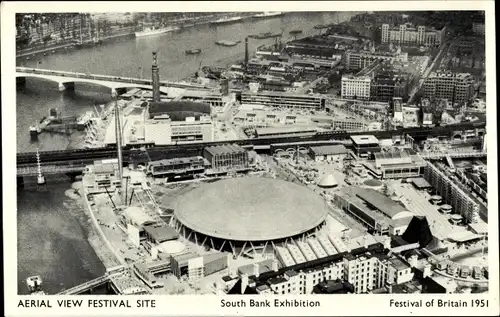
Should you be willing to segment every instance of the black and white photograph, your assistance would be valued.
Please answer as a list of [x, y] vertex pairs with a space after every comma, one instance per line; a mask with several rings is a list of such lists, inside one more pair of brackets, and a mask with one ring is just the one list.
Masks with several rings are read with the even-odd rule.
[[[116, 11], [90, 9], [71, 12], [31, 11], [28, 5], [15, 14], [15, 34], [9, 40], [15, 53], [15, 89], [10, 107], [15, 116], [3, 136], [15, 145], [17, 204], [7, 210], [18, 224], [11, 223], [17, 245], [17, 295], [142, 295], [218, 295], [218, 307], [239, 308], [245, 295], [274, 296], [292, 307], [319, 308], [315, 295], [368, 294], [374, 295], [463, 294], [480, 297], [490, 293], [490, 280], [498, 278], [498, 265], [489, 267], [488, 196], [497, 209], [497, 197], [488, 194], [488, 178], [497, 186], [497, 174], [488, 173], [491, 164], [496, 165], [496, 126], [489, 127], [493, 104], [487, 104], [487, 58], [487, 31], [485, 10], [407, 10], [359, 11], [363, 6], [352, 7], [352, 11], [318, 10], [267, 11], [264, 1], [255, 5], [253, 10], [237, 10], [236, 4], [219, 3], [218, 10], [169, 9], [167, 2], [158, 2], [157, 10], [128, 10], [117, 2]], [[448, 307], [483, 307], [496, 302], [466, 300], [448, 300]], [[387, 299], [388, 308], [408, 304]], [[488, 146], [494, 153], [494, 162], [487, 160]], [[2, 70], [2, 80], [13, 81], [14, 69], [7, 78]], [[494, 69], [488, 69], [488, 82], [494, 79]], [[286, 295], [313, 295], [287, 300]]]

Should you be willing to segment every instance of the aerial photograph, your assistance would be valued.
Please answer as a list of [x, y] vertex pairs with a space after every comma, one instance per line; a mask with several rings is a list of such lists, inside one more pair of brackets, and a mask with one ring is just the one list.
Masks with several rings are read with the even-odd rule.
[[15, 17], [16, 40], [17, 290], [18, 295], [130, 295], [163, 295], [194, 294], [231, 295], [483, 293], [489, 292], [485, 34], [485, 11], [375, 11], [245, 12], [113, 12], [17, 13]]

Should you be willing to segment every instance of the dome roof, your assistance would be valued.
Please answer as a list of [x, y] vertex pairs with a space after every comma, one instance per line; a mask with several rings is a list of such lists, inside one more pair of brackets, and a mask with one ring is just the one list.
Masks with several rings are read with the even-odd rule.
[[199, 102], [185, 101], [172, 101], [168, 102], [149, 102], [149, 116], [151, 120], [155, 116], [167, 114], [172, 121], [184, 121], [188, 117], [194, 117], [198, 120], [200, 116], [205, 115], [210, 115], [211, 111], [210, 105], [206, 103]]
[[161, 243], [158, 247], [158, 249], [162, 252], [168, 254], [178, 254], [184, 251], [185, 250], [185, 246], [182, 242], [175, 240], [171, 240]]
[[306, 232], [321, 224], [325, 219], [329, 209], [323, 198], [304, 186], [278, 179], [254, 177], [245, 177], [220, 180], [212, 183], [205, 183], [181, 197], [175, 210], [176, 218], [188, 228], [206, 235], [224, 239], [240, 241], [265, 241], [285, 238]]
[[326, 188], [333, 187], [338, 185], [338, 183], [335, 178], [332, 174], [327, 174], [319, 181], [318, 186]]

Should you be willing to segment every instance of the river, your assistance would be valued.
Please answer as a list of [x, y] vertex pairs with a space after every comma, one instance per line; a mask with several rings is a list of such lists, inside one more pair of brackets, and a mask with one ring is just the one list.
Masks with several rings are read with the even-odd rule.
[[[297, 29], [304, 30], [300, 37], [320, 33], [312, 26], [344, 21], [354, 13], [307, 12], [303, 13], [291, 13], [275, 18], [246, 20], [240, 23], [216, 26], [204, 25], [160, 35], [140, 38], [120, 38], [112, 40], [98, 47], [78, 50], [71, 49], [30, 59], [20, 58], [17, 62], [18, 66], [130, 77], [150, 78], [152, 51], [158, 51], [161, 80], [177, 80], [192, 76], [200, 65], [223, 66], [242, 60], [244, 56], [244, 38], [249, 35], [264, 32], [284, 32], [283, 41], [291, 39], [287, 32]], [[104, 268], [87, 240], [88, 220], [78, 203], [65, 196], [64, 192], [72, 185], [67, 178], [48, 178], [47, 192], [38, 192], [36, 187], [28, 184], [24, 190], [18, 192], [17, 228], [18, 232], [18, 293], [26, 293], [25, 278], [39, 273], [44, 281], [44, 288], [50, 295], [103, 274]], [[37, 143], [30, 140], [28, 127], [47, 115], [50, 108], [56, 108], [64, 116], [74, 116], [93, 109], [94, 105], [109, 102], [111, 97], [109, 89], [103, 87], [76, 83], [75, 91], [58, 92], [57, 83], [35, 79], [28, 79], [25, 87], [18, 88], [16, 104], [17, 108], [17, 152], [43, 151], [79, 147], [84, 135], [76, 133], [70, 137], [62, 134], [41, 134]], [[274, 39], [258, 40], [249, 39], [250, 54], [260, 45], [273, 43]], [[215, 45], [215, 40], [242, 40], [236, 47], [223, 47]], [[197, 48], [203, 50], [200, 55], [185, 56], [185, 50]]]

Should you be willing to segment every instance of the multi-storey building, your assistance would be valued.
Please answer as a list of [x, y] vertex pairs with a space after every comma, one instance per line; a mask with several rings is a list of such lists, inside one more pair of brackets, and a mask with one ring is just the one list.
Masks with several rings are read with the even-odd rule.
[[241, 96], [241, 104], [256, 104], [270, 107], [294, 109], [320, 110], [325, 108], [325, 99], [320, 95], [297, 94], [284, 92], [259, 92], [255, 93], [249, 92], [243, 92]]
[[250, 294], [311, 294], [315, 286], [325, 281], [338, 280], [346, 281], [354, 286], [354, 293], [364, 293], [382, 287], [410, 281], [413, 277], [410, 266], [399, 259], [389, 256], [381, 243], [375, 244], [345, 252], [332, 255], [319, 259], [277, 269], [261, 274], [257, 272], [253, 275], [241, 274], [241, 282], [237, 283], [229, 293]]
[[370, 100], [370, 89], [371, 81], [370, 77], [366, 76], [357, 76], [343, 75], [341, 82], [341, 94], [342, 98], [349, 98], [347, 99], [353, 98], [361, 100]]
[[473, 32], [476, 34], [484, 35], [485, 33], [485, 26], [484, 22], [473, 22], [472, 27]]
[[397, 50], [394, 52], [388, 52], [376, 51], [373, 49], [370, 51], [356, 51], [352, 50], [347, 52], [346, 55], [345, 65], [347, 69], [352, 70], [361, 70], [365, 68], [375, 62], [380, 61], [386, 61], [390, 63], [399, 62], [408, 62], [408, 53]]
[[375, 77], [372, 82], [371, 87], [371, 99], [377, 101], [383, 101], [381, 102], [389, 101], [396, 97], [402, 98], [406, 100], [408, 96], [408, 84], [405, 78], [399, 76], [380, 74]]
[[444, 27], [440, 30], [423, 26], [414, 26], [409, 23], [405, 23], [398, 26], [392, 27], [388, 24], [383, 24], [381, 28], [381, 39], [382, 43], [395, 43], [407, 45], [439, 46], [444, 40], [446, 29]]
[[468, 103], [474, 97], [474, 80], [471, 74], [467, 73], [436, 72], [433, 72], [426, 80], [424, 84], [424, 94], [426, 98], [433, 99], [446, 99], [454, 103]]

